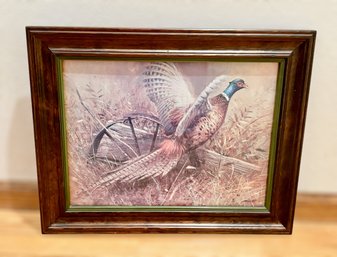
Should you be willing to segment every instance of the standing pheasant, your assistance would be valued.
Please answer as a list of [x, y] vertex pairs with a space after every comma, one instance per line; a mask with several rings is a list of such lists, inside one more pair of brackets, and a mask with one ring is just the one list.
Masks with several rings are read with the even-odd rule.
[[158, 115], [164, 130], [166, 137], [158, 149], [151, 153], [137, 157], [132, 162], [120, 167], [113, 171], [105, 175], [96, 183], [92, 187], [93, 190], [101, 186], [107, 186], [117, 181], [131, 182], [144, 179], [150, 177], [163, 176], [176, 166], [182, 155], [199, 147], [209, 140], [218, 130], [224, 122], [230, 100], [234, 93], [243, 88], [247, 87], [242, 79], [236, 79], [230, 82], [226, 89], [221, 94], [209, 99], [209, 95], [217, 88], [225, 83], [227, 77], [223, 75], [215, 78], [200, 94], [195, 100], [194, 100], [182, 75], [172, 63], [160, 62], [148, 64], [141, 78], [141, 83], [145, 88], [147, 95], [157, 108]]

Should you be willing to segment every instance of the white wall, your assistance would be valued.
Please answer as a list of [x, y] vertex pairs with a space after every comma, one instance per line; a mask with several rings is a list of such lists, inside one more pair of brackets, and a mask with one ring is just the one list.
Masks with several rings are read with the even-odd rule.
[[220, 0], [173, 0], [169, 1], [159, 0], [117, 0], [113, 1], [101, 0], [92, 1], [68, 0], [16, 0], [12, 1], [0, 0], [0, 131], [0, 180], [36, 180], [36, 175], [29, 82], [25, 35], [25, 25], [35, 25], [119, 27], [210, 28], [280, 29], [314, 29], [318, 32], [310, 96], [299, 186], [300, 191], [323, 192], [337, 192], [337, 107], [335, 103], [337, 96], [337, 0], [316, 1], [312, 0], [284, 1], [268, 0], [234, 0], [230, 1]]

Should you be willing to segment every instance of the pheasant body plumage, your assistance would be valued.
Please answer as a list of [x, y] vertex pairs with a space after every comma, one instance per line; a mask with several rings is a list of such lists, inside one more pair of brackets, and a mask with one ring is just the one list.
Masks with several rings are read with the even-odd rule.
[[117, 181], [130, 182], [160, 175], [164, 176], [172, 169], [176, 166], [182, 155], [201, 146], [214, 136], [224, 122], [230, 100], [233, 94], [240, 89], [246, 86], [242, 79], [236, 79], [230, 82], [228, 86], [223, 93], [209, 99], [209, 95], [228, 78], [222, 75], [214, 79], [200, 94], [195, 101], [194, 100], [182, 75], [172, 63], [151, 63], [144, 71], [141, 83], [144, 87], [149, 98], [155, 105], [157, 109], [159, 118], [165, 132], [167, 138], [163, 141], [158, 149], [149, 154], [140, 156], [129, 163], [113, 171], [106, 175], [91, 187], [94, 189], [103, 185], [107, 186]]
[[183, 140], [182, 144], [186, 146], [187, 151], [193, 150], [199, 147], [209, 140], [219, 129], [223, 123], [227, 112], [228, 102], [222, 95], [212, 98], [210, 102], [213, 108], [205, 116], [199, 117], [192, 124], [192, 126], [188, 127], [186, 131], [183, 135]]

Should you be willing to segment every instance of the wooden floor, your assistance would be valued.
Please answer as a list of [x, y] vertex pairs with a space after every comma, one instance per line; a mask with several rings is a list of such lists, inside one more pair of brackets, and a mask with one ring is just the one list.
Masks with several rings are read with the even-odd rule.
[[44, 235], [40, 234], [39, 213], [33, 200], [29, 206], [23, 201], [18, 201], [10, 206], [11, 199], [10, 194], [3, 194], [2, 202], [0, 196], [0, 257], [68, 257], [72, 256], [83, 257], [125, 256], [162, 257], [176, 256], [183, 257], [212, 257], [223, 256], [236, 257], [240, 256], [259, 257], [287, 257], [291, 256], [302, 257], [337, 257], [337, 196], [331, 197], [320, 196], [300, 195], [298, 199], [293, 235], [288, 236], [284, 235], [212, 235], [196, 234], [186, 235], [170, 234], [164, 235], [160, 234], [130, 235], [90, 235], [86, 234], [66, 235]]

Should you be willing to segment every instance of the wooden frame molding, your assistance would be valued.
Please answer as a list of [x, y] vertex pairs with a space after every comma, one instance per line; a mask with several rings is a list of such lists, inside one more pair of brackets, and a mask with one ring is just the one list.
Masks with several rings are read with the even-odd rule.
[[[32, 99], [39, 188], [42, 233], [100, 232], [109, 233], [143, 233], [147, 232], [164, 233], [261, 233], [290, 234], [292, 230], [301, 152], [316, 31], [260, 31], [238, 30], [174, 30], [138, 29], [74, 28], [38, 27], [27, 27], [27, 37]], [[278, 121], [278, 127], [273, 168], [273, 176], [270, 184], [271, 196], [270, 205], [262, 211], [212, 210], [199, 211], [191, 210], [164, 210], [159, 212], [154, 210], [110, 211], [72, 211], [68, 208], [66, 195], [67, 183], [64, 177], [65, 161], [63, 156], [64, 150], [61, 137], [62, 123], [58, 88], [57, 59], [66, 58], [121, 58], [127, 60], [197, 60], [218, 61], [243, 59], [247, 61], [273, 59], [281, 60], [284, 64], [283, 84]]]
[[[302, 220], [336, 222], [337, 220], [337, 194], [307, 193], [300, 192], [297, 196], [296, 207], [296, 218]], [[39, 210], [38, 188], [37, 183], [31, 182], [26, 182], [0, 181], [0, 209]]]

